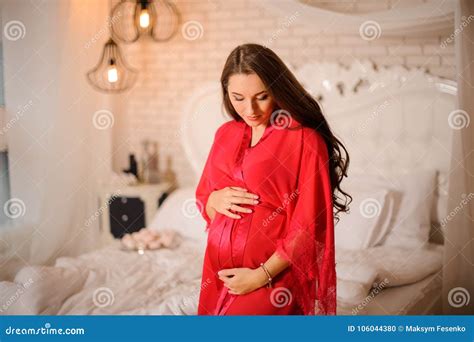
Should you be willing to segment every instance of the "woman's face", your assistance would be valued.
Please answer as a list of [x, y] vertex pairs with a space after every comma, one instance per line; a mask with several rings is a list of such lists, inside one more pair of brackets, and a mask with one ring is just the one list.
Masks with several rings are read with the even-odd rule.
[[234, 74], [229, 79], [228, 92], [231, 103], [238, 114], [249, 126], [255, 127], [262, 124], [266, 126], [274, 109], [274, 100], [267, 91], [263, 83], [257, 74], [251, 73], [253, 74]]

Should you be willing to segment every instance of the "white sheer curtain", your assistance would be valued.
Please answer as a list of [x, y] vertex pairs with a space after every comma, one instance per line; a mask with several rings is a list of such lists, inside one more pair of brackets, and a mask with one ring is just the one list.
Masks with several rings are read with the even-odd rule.
[[[445, 256], [443, 274], [443, 314], [474, 314], [474, 308], [474, 179], [474, 40], [474, 2], [470, 0], [457, 0], [455, 28], [461, 30], [455, 36], [456, 64], [456, 69], [458, 89], [458, 110], [455, 114], [461, 129], [454, 130], [450, 179], [449, 198], [449, 210], [452, 214], [447, 222], [445, 234]], [[470, 24], [465, 22], [471, 18]]]
[[110, 129], [97, 129], [93, 121], [94, 113], [109, 108], [107, 97], [95, 91], [87, 84], [85, 73], [97, 63], [104, 43], [108, 38], [107, 16], [108, 12], [108, 1], [79, 0], [37, 2], [8, 0], [2, 2], [2, 22], [11, 35], [4, 40], [5, 80], [7, 120], [9, 124], [7, 132], [10, 168], [12, 205], [10, 209], [12, 218], [11, 224], [0, 229], [2, 245], [1, 264], [13, 267], [28, 264], [45, 264], [53, 262], [56, 257], [63, 255], [75, 255], [95, 247], [98, 231], [98, 220], [87, 221], [97, 210], [97, 180], [110, 170]]

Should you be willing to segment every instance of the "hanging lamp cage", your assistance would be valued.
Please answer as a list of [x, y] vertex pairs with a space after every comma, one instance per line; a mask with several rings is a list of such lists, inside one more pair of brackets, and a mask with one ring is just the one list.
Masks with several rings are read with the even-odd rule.
[[114, 38], [121, 42], [127, 43], [131, 43], [135, 42], [142, 37], [149, 37], [153, 40], [159, 42], [169, 41], [179, 29], [180, 15], [176, 7], [172, 2], [164, 0], [121, 0], [112, 10], [111, 30]]
[[87, 73], [87, 78], [90, 84], [97, 90], [108, 93], [116, 93], [124, 91], [132, 87], [134, 84], [138, 76], [138, 71], [128, 65], [122, 56], [121, 50], [114, 40], [111, 37], [104, 46], [102, 56], [97, 66]]

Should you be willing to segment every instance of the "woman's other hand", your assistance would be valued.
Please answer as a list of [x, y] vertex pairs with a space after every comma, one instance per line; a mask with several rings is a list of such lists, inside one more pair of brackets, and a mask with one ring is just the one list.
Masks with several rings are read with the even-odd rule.
[[268, 279], [263, 269], [259, 267], [255, 269], [246, 268], [242, 268], [224, 269], [219, 271], [218, 274], [220, 280], [223, 281], [225, 287], [227, 287], [230, 294], [239, 295], [243, 295], [253, 291], [263, 286], [267, 283]]

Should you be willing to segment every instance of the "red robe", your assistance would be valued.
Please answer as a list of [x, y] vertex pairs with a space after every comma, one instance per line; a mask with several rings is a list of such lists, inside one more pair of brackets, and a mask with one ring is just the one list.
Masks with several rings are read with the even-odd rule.
[[[270, 125], [266, 127], [263, 135], [255, 146], [251, 147], [252, 128], [244, 122], [232, 120], [223, 124], [217, 131], [201, 177], [196, 190], [196, 202], [207, 224], [208, 238], [204, 261], [198, 311], [200, 315], [336, 315], [336, 282], [333, 207], [331, 186], [328, 168], [328, 151], [324, 140], [320, 134], [313, 129], [302, 126], [293, 118], [286, 128]], [[283, 258], [289, 261], [290, 265], [273, 279], [273, 288], [265, 286], [245, 295], [231, 295], [218, 277], [217, 272], [222, 269], [243, 267], [256, 268], [267, 260], [275, 251]], [[238, 186], [260, 196], [257, 205], [240, 205], [254, 210], [250, 213], [237, 213], [243, 217], [237, 220], [218, 213], [212, 221], [204, 209], [210, 193], [227, 186]]]

